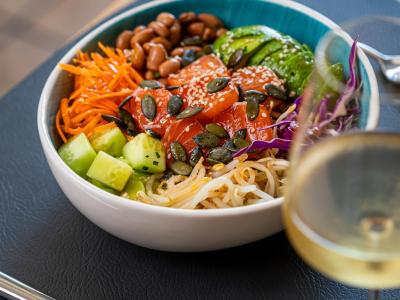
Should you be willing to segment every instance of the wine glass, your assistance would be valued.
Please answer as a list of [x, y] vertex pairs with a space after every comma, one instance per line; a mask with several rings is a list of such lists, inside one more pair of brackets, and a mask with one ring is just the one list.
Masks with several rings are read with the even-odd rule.
[[[371, 299], [378, 299], [378, 289], [400, 287], [400, 134], [369, 131], [375, 125], [372, 104], [367, 109], [365, 93], [376, 93], [365, 80], [366, 70], [359, 64], [360, 52], [355, 41], [342, 29], [336, 29], [327, 33], [316, 47], [314, 69], [302, 97], [296, 101], [298, 114], [290, 119], [296, 119], [298, 124], [290, 154], [291, 166], [283, 208], [284, 220], [289, 240], [299, 255], [310, 265], [330, 278], [352, 286], [370, 289]], [[371, 19], [362, 19], [347, 25], [343, 28], [359, 41], [369, 43], [360, 30], [371, 24]], [[349, 62], [341, 65], [335, 64], [345, 57], [349, 57]], [[342, 79], [342, 66], [345, 74]]]

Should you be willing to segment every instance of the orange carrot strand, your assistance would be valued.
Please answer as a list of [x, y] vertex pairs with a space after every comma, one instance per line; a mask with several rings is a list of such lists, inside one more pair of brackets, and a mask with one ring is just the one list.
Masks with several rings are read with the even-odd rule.
[[60, 120], [60, 116], [61, 114], [59, 110], [56, 115], [56, 128], [59, 135], [64, 143], [68, 142], [67, 141], [67, 138], [65, 136], [63, 131], [61, 127]]

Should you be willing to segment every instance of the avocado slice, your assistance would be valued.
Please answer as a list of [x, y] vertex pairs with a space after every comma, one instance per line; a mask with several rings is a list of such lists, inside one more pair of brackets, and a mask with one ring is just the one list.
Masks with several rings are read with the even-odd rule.
[[247, 57], [262, 46], [267, 42], [275, 38], [279, 38], [281, 36], [280, 33], [268, 27], [259, 25], [253, 25], [249, 26], [238, 27], [228, 32], [224, 35], [218, 38], [214, 43], [214, 51], [221, 59], [225, 64], [227, 64], [231, 56], [236, 50], [241, 49], [243, 50], [243, 55]]
[[243, 64], [252, 66], [263, 65], [273, 70], [280, 78], [285, 80], [289, 96], [294, 97], [300, 95], [308, 78], [312, 71], [313, 61], [313, 53], [307, 46], [301, 44], [290, 36], [285, 36], [278, 32], [266, 26], [258, 25], [252, 25], [235, 28], [217, 39], [214, 43], [214, 51], [222, 60], [226, 65], [230, 58], [238, 49], [242, 49], [243, 53], [243, 61], [237, 66], [241, 67]]
[[250, 66], [255, 66], [260, 65], [264, 58], [270, 55], [279, 50], [283, 47], [284, 43], [281, 40], [275, 39], [268, 42], [259, 50], [249, 59], [248, 64]]
[[313, 52], [306, 50], [301, 45], [297, 43], [287, 43], [280, 49], [264, 59], [261, 64], [273, 70], [278, 76], [286, 81], [285, 85], [289, 96], [294, 97], [299, 95], [302, 93], [305, 82], [311, 73], [313, 66]]

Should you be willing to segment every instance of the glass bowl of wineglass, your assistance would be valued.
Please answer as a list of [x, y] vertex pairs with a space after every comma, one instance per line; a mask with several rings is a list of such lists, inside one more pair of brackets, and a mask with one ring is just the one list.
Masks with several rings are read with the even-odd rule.
[[[311, 266], [332, 279], [352, 286], [369, 289], [373, 291], [400, 286], [400, 134], [379, 132], [367, 130], [363, 118], [363, 105], [359, 98], [364, 85], [360, 80], [357, 56], [361, 51], [357, 45], [359, 41], [368, 43], [367, 38], [357, 32], [372, 20], [363, 19], [330, 32], [321, 40], [316, 50], [314, 71], [306, 87], [302, 98], [297, 100], [297, 127], [290, 155], [291, 165], [283, 212], [287, 235], [291, 243], [299, 255]], [[337, 55], [349, 55], [348, 66], [336, 64]], [[344, 30], [351, 33], [352, 39]], [[347, 42], [348, 47], [343, 48]]]

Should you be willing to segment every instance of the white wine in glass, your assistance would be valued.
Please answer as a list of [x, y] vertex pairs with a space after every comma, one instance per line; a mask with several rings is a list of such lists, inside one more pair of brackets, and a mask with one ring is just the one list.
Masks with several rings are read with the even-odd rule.
[[318, 270], [332, 278], [350, 285], [373, 289], [392, 288], [400, 285], [400, 135], [377, 133], [357, 133], [326, 139], [309, 148], [297, 164], [291, 175], [291, 184], [284, 206], [284, 216], [289, 238], [294, 247], [306, 262]]

